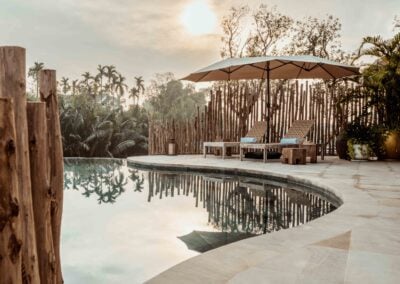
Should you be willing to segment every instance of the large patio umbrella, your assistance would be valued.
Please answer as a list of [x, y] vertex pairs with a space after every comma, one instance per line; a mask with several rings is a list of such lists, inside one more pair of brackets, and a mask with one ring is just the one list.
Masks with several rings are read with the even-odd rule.
[[195, 82], [218, 81], [249, 79], [318, 79], [335, 79], [359, 74], [358, 67], [343, 64], [322, 58], [311, 56], [266, 56], [262, 57], [229, 58], [222, 60], [199, 70], [181, 79]]
[[[222, 60], [188, 75], [181, 79], [195, 82], [218, 81], [224, 81], [246, 79], [267, 79], [267, 100], [269, 99], [270, 93], [270, 79], [336, 79], [359, 74], [359, 68], [357, 67], [343, 64], [333, 61], [313, 56], [266, 56], [262, 57], [229, 58]], [[268, 133], [269, 131], [269, 117], [267, 117]]]

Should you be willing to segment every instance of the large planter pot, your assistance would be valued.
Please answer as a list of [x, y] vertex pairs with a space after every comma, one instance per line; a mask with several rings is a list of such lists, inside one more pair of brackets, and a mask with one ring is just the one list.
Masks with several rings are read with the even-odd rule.
[[386, 158], [389, 159], [400, 159], [400, 132], [392, 131], [394, 132], [389, 133], [389, 134], [384, 144], [384, 146], [386, 154]]
[[343, 138], [343, 136], [342, 135], [338, 135], [336, 138], [336, 152], [340, 159], [349, 160], [350, 160], [350, 157], [348, 153], [348, 148], [347, 143], [348, 139]]
[[352, 147], [353, 147], [352, 160], [368, 160], [370, 156], [369, 146], [366, 144], [353, 144]]

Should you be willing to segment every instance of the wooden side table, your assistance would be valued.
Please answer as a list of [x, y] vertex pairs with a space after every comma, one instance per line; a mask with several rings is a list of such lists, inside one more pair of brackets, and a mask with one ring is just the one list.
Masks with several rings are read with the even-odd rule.
[[293, 165], [300, 164], [306, 164], [306, 156], [307, 152], [305, 148], [283, 148], [282, 151], [281, 162]]
[[311, 144], [303, 144], [299, 147], [306, 149], [306, 156], [309, 157], [310, 157], [310, 163], [317, 163], [317, 145], [313, 143], [309, 143]]
[[238, 147], [240, 146], [240, 142], [204, 142], [203, 145], [203, 154], [204, 158], [206, 158], [207, 150], [207, 148], [220, 148], [222, 151], [222, 159], [225, 159], [226, 154], [226, 150], [227, 148]]

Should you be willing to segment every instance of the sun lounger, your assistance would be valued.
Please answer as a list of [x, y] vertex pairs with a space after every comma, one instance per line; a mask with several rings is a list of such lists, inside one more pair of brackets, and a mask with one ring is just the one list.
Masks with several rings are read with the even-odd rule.
[[[255, 123], [253, 127], [249, 130], [245, 137], [248, 141], [252, 141], [252, 143], [260, 143], [264, 141], [264, 137], [267, 127], [267, 125], [265, 121], [260, 121]], [[203, 145], [203, 152], [204, 158], [206, 158], [207, 148], [218, 148], [222, 149], [222, 159], [224, 159], [226, 154], [226, 149], [230, 147], [232, 148], [240, 146], [241, 142], [224, 142], [220, 141], [222, 142], [204, 142]], [[246, 139], [243, 140], [246, 141]]]
[[281, 152], [283, 148], [291, 147], [293, 148], [300, 147], [303, 141], [311, 129], [314, 124], [314, 120], [295, 120], [284, 136], [280, 143], [240, 143], [240, 160], [243, 160], [244, 152], [245, 150], [252, 149], [262, 150], [265, 163], [267, 160], [267, 151], [271, 149], [275, 149], [280, 152]]

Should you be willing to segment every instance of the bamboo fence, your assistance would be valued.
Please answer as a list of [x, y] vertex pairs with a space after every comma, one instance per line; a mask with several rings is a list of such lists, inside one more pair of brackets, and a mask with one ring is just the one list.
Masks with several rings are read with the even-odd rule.
[[[307, 81], [300, 83], [296, 81], [287, 81], [274, 84], [270, 97], [266, 96], [265, 88], [258, 88], [259, 91], [253, 91], [250, 85], [225, 86], [216, 91], [210, 91], [209, 101], [203, 109], [198, 108], [194, 118], [186, 121], [158, 121], [150, 119], [149, 132], [149, 155], [167, 154], [167, 144], [170, 139], [174, 139], [177, 146], [177, 154], [202, 154], [202, 143], [206, 141], [239, 141], [257, 121], [269, 121], [269, 130], [265, 137], [265, 142], [278, 142], [294, 120], [312, 119], [316, 123], [308, 136], [308, 140], [320, 145], [320, 149], [326, 155], [335, 155], [335, 140], [344, 121], [351, 121], [360, 115], [366, 110], [369, 98], [368, 94], [358, 85], [345, 83], [337, 84], [332, 87], [322, 83], [311, 84]], [[369, 108], [369, 115], [362, 118], [369, 123], [374, 123], [379, 119], [378, 111]], [[345, 100], [349, 95], [357, 99]]]

